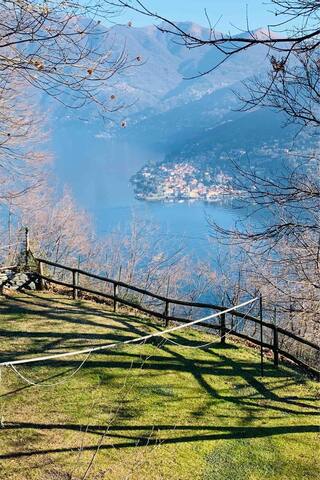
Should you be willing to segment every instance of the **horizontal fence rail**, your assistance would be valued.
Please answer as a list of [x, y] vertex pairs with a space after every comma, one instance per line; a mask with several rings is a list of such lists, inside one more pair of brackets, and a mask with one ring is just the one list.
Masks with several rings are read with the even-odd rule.
[[16, 265], [12, 265], [10, 266], [6, 266], [0, 267], [0, 272], [8, 270], [13, 270], [17, 268], [17, 266]]
[[[189, 323], [188, 319], [173, 315], [170, 312], [172, 306], [179, 306], [212, 310], [223, 312], [227, 307], [209, 303], [193, 302], [166, 297], [132, 285], [100, 275], [40, 258], [35, 258], [39, 265], [39, 269], [37, 273], [41, 286], [46, 282], [72, 289], [73, 298], [77, 300], [79, 292], [83, 292], [113, 301], [114, 311], [117, 311], [117, 307], [121, 304], [155, 317], [164, 320], [166, 327], [170, 321], [172, 322]], [[320, 359], [320, 347], [316, 344], [272, 323], [234, 309], [230, 310], [229, 314], [236, 318], [251, 321], [255, 326], [255, 330], [257, 325], [268, 330], [259, 338], [255, 338], [254, 333], [250, 335], [246, 333], [237, 331], [233, 326], [227, 332], [238, 337], [273, 352], [274, 366], [278, 366], [280, 355], [296, 364], [314, 375], [319, 379], [320, 371], [298, 358], [290, 352], [284, 349], [283, 342], [280, 345], [279, 338], [279, 334], [284, 337], [291, 339], [314, 350], [314, 357]], [[119, 295], [119, 287], [134, 292], [162, 302], [164, 307], [162, 312], [154, 310]], [[43, 265], [50, 266], [70, 272], [72, 275], [72, 282], [68, 282], [59, 280], [43, 274]], [[104, 292], [88, 287], [81, 285], [79, 281], [80, 275], [92, 279], [101, 281], [111, 286], [110, 293]], [[209, 330], [219, 330], [221, 338], [221, 343], [225, 343], [226, 321], [224, 313], [220, 319], [220, 323], [216, 324], [201, 322], [196, 325], [203, 327]]]

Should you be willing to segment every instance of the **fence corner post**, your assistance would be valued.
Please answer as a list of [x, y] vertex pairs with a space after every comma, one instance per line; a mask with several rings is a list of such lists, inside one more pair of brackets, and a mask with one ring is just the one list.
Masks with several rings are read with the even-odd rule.
[[165, 327], [168, 327], [169, 323], [169, 318], [168, 318], [170, 314], [170, 309], [169, 302], [167, 299], [166, 301], [164, 314], [165, 322]]
[[76, 288], [77, 284], [77, 271], [78, 270], [74, 269], [72, 271], [73, 282], [72, 280], [73, 286], [73, 299], [76, 300], [78, 299], [78, 289]]
[[114, 293], [113, 297], [114, 303], [114, 311], [116, 314], [118, 307], [117, 299], [118, 295], [118, 284], [116, 282], [113, 284], [114, 288]]
[[43, 277], [43, 264], [40, 259], [38, 262], [38, 267], [39, 281], [38, 286], [39, 284], [39, 290], [42, 291], [44, 290], [44, 281], [42, 277]]
[[224, 312], [221, 316], [220, 331], [220, 343], [223, 345], [225, 345], [226, 341], [226, 315]]

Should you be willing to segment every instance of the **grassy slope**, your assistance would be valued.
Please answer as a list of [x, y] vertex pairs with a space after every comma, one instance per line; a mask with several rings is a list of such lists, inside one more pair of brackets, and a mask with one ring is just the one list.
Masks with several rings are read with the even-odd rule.
[[[318, 418], [317, 385], [284, 367], [277, 371], [268, 363], [264, 379], [259, 376], [259, 358], [257, 352], [229, 341], [224, 349], [217, 343], [207, 350], [191, 349], [166, 343], [160, 347], [156, 345], [127, 346], [117, 350], [92, 354], [80, 371], [66, 382], [66, 378], [83, 358], [77, 357], [30, 367], [19, 367], [20, 372], [32, 379], [45, 379], [49, 382], [65, 382], [54, 387], [27, 386], [8, 369], [2, 369], [2, 381], [0, 387], [0, 413], [2, 420], [0, 431], [0, 480], [81, 479], [93, 457], [93, 463], [86, 479], [181, 480], [241, 480], [276, 479], [287, 480], [315, 479], [317, 475], [319, 450], [317, 442]], [[150, 325], [150, 321], [114, 313], [88, 302], [73, 302], [65, 298], [34, 294], [16, 296], [0, 302], [0, 357], [4, 359], [46, 352], [59, 352], [86, 345], [94, 345], [138, 335], [160, 328], [159, 324]], [[194, 330], [173, 336], [176, 341], [193, 346], [213, 338]]]

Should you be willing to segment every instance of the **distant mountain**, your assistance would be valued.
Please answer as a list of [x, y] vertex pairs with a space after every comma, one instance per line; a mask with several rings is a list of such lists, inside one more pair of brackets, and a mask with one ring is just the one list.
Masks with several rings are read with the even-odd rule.
[[[110, 79], [107, 85], [100, 94], [102, 100], [109, 100], [111, 95], [115, 97], [115, 104], [126, 106], [118, 114], [112, 113], [112, 121], [107, 126], [105, 134], [109, 136], [113, 129], [118, 130], [119, 118], [128, 119], [128, 130], [139, 123], [142, 130], [146, 125], [145, 121], [158, 115], [182, 107], [181, 114], [185, 113], [183, 107], [189, 105], [196, 112], [208, 103], [208, 108], [202, 108], [202, 118], [207, 113], [211, 118], [217, 114], [219, 118], [236, 106], [232, 94], [232, 88], [239, 88], [242, 82], [255, 75], [264, 74], [267, 67], [264, 61], [267, 54], [267, 47], [259, 46], [232, 57], [217, 69], [206, 75], [200, 76], [222, 60], [223, 56], [219, 51], [208, 46], [192, 49], [188, 49], [176, 42], [172, 36], [163, 33], [154, 26], [137, 28], [117, 25], [107, 29], [99, 24], [89, 39], [91, 46], [101, 52], [112, 51], [111, 62], [125, 54], [128, 61], [139, 59], [138, 65], [124, 70]], [[209, 29], [191, 22], [176, 23], [180, 28], [208, 39], [210, 34]], [[72, 114], [56, 107], [57, 116], [79, 116], [78, 112]], [[95, 116], [93, 112], [88, 110], [79, 115], [90, 119]], [[265, 35], [263, 28], [249, 34], [258, 36]], [[214, 32], [216, 38], [222, 35], [218, 32]], [[175, 110], [174, 116], [179, 115], [179, 110]], [[203, 103], [197, 103], [203, 99]]]
[[[140, 138], [147, 144], [152, 145], [164, 151], [183, 147], [184, 143], [194, 137], [224, 122], [226, 117], [230, 118], [239, 117], [239, 113], [235, 111], [239, 104], [237, 97], [230, 88], [221, 88], [212, 93], [205, 94], [200, 99], [191, 101], [171, 108], [163, 112], [148, 110], [129, 118], [128, 127], [125, 132], [120, 132], [124, 138], [133, 139]], [[241, 84], [235, 83], [233, 86], [238, 92], [244, 89]]]
[[[119, 26], [113, 26], [105, 40], [105, 45], [111, 45], [115, 56], [120, 55], [125, 45], [129, 59], [140, 57], [142, 61], [142, 66], [128, 70], [109, 87], [110, 92], [116, 89], [120, 100], [129, 105], [133, 105], [124, 114], [129, 116], [135, 113], [144, 111], [144, 115], [166, 111], [181, 105], [196, 101], [207, 95], [224, 88], [232, 86], [256, 74], [263, 73], [266, 68], [262, 59], [267, 55], [267, 49], [262, 46], [258, 46], [231, 58], [220, 68], [205, 76], [191, 79], [196, 76], [209, 70], [223, 58], [222, 54], [209, 46], [190, 50], [174, 41], [173, 37], [163, 33], [153, 26], [138, 28]], [[189, 32], [195, 32], [204, 38], [209, 38], [209, 30], [191, 22], [181, 22], [176, 25]], [[261, 36], [261, 29], [255, 33]], [[215, 32], [215, 36], [220, 36], [220, 32]]]
[[[106, 34], [100, 35], [103, 27], [97, 25], [97, 35], [89, 39], [101, 49], [112, 48], [113, 58], [120, 56], [125, 48], [129, 60], [141, 57], [140, 66], [128, 69], [113, 79], [101, 94], [102, 99], [115, 95], [116, 101], [128, 106], [119, 112], [110, 115], [112, 121], [103, 123], [97, 119], [92, 109], [82, 112], [80, 116], [86, 119], [84, 127], [79, 127], [79, 112], [57, 108], [53, 109], [52, 120], [55, 151], [62, 166], [64, 160], [70, 164], [70, 158], [64, 159], [67, 151], [75, 152], [80, 162], [84, 152], [94, 152], [101, 157], [103, 150], [108, 151], [110, 139], [145, 146], [151, 151], [164, 154], [166, 162], [189, 161], [195, 163], [215, 162], [218, 166], [228, 169], [232, 159], [239, 157], [266, 165], [274, 164], [283, 157], [284, 150], [289, 148], [296, 131], [293, 126], [284, 128], [284, 117], [269, 110], [256, 111], [248, 114], [237, 112], [239, 101], [233, 91], [243, 93], [245, 83], [255, 75], [264, 76], [268, 68], [267, 49], [260, 45], [232, 57], [217, 69], [206, 75], [192, 78], [210, 69], [222, 59], [221, 53], [209, 46], [190, 50], [179, 44], [169, 35], [164, 34], [153, 26], [138, 28], [126, 26], [113, 26]], [[209, 37], [209, 30], [192, 22], [180, 22], [180, 27], [203, 37]], [[240, 34], [262, 38], [270, 34], [264, 29], [259, 29], [254, 32]], [[83, 136], [78, 133], [83, 130], [87, 133], [85, 149], [81, 144]], [[125, 118], [127, 127], [121, 130], [120, 123]], [[215, 31], [216, 36], [222, 35]]]
[[[121, 112], [120, 116], [126, 118], [127, 127], [124, 132], [119, 130], [119, 121], [109, 124], [101, 134], [106, 136], [115, 135], [125, 140], [138, 141], [166, 153], [182, 148], [186, 142], [190, 145], [190, 139], [207, 136], [207, 131], [241, 117], [236, 111], [240, 104], [234, 92], [244, 93], [244, 83], [255, 76], [265, 76], [269, 63], [265, 61], [268, 51], [265, 46], [257, 46], [232, 57], [217, 69], [203, 76], [200, 74], [209, 70], [223, 59], [222, 53], [208, 46], [189, 50], [175, 41], [173, 37], [162, 33], [154, 26], [139, 28], [114, 26], [110, 31], [108, 42], [112, 41], [118, 51], [126, 44], [129, 58], [139, 55], [143, 60], [143, 64], [138, 68], [129, 70], [122, 76], [118, 85], [110, 88], [110, 92], [116, 87], [120, 100], [131, 106]], [[182, 22], [177, 24], [180, 28], [208, 39], [210, 34], [208, 29], [191, 22]], [[261, 28], [253, 32], [243, 32], [242, 36], [253, 36], [263, 39], [271, 33], [265, 29]], [[215, 36], [220, 37], [221, 33], [215, 31]], [[247, 122], [255, 118], [249, 116]]]
[[281, 162], [289, 159], [293, 161], [296, 153], [305, 151], [313, 146], [314, 140], [303, 132], [298, 135], [298, 126], [285, 124], [286, 116], [268, 109], [260, 109], [253, 112], [242, 114], [230, 114], [225, 116], [223, 122], [216, 126], [198, 134], [187, 141], [179, 148], [173, 148], [166, 156], [165, 162], [170, 163], [189, 162], [199, 165], [216, 167], [230, 173], [234, 167], [233, 162], [241, 163], [241, 165], [252, 165], [269, 174], [279, 170]]

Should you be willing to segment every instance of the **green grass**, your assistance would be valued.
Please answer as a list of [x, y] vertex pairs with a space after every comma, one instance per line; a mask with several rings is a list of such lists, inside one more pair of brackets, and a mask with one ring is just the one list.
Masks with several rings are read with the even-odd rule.
[[[188, 348], [167, 343], [159, 346], [159, 340], [153, 344], [133, 345], [92, 354], [79, 372], [67, 379], [84, 357], [72, 357], [36, 365], [19, 367], [20, 373], [35, 381], [40, 381], [39, 386], [28, 386], [8, 368], [3, 368], [0, 389], [0, 415], [2, 419], [0, 430], [0, 479], [4, 480], [121, 479], [146, 480], [287, 480], [316, 479], [319, 471], [319, 449], [317, 441], [319, 421], [318, 385], [286, 366], [275, 371], [270, 361], [266, 365], [264, 379], [260, 375], [258, 352], [228, 339], [225, 348], [218, 343], [204, 350]], [[36, 293], [13, 296], [0, 301], [0, 356], [2, 360], [62, 352], [86, 346], [94, 346], [141, 335], [162, 328], [160, 324], [125, 313], [114, 314], [105, 307], [85, 301], [75, 302], [61, 296], [50, 296]], [[210, 341], [210, 335], [194, 330], [182, 331], [172, 336], [175, 341], [191, 346]], [[53, 387], [44, 387], [43, 383], [62, 382]], [[83, 476], [91, 463], [88, 476]]]

